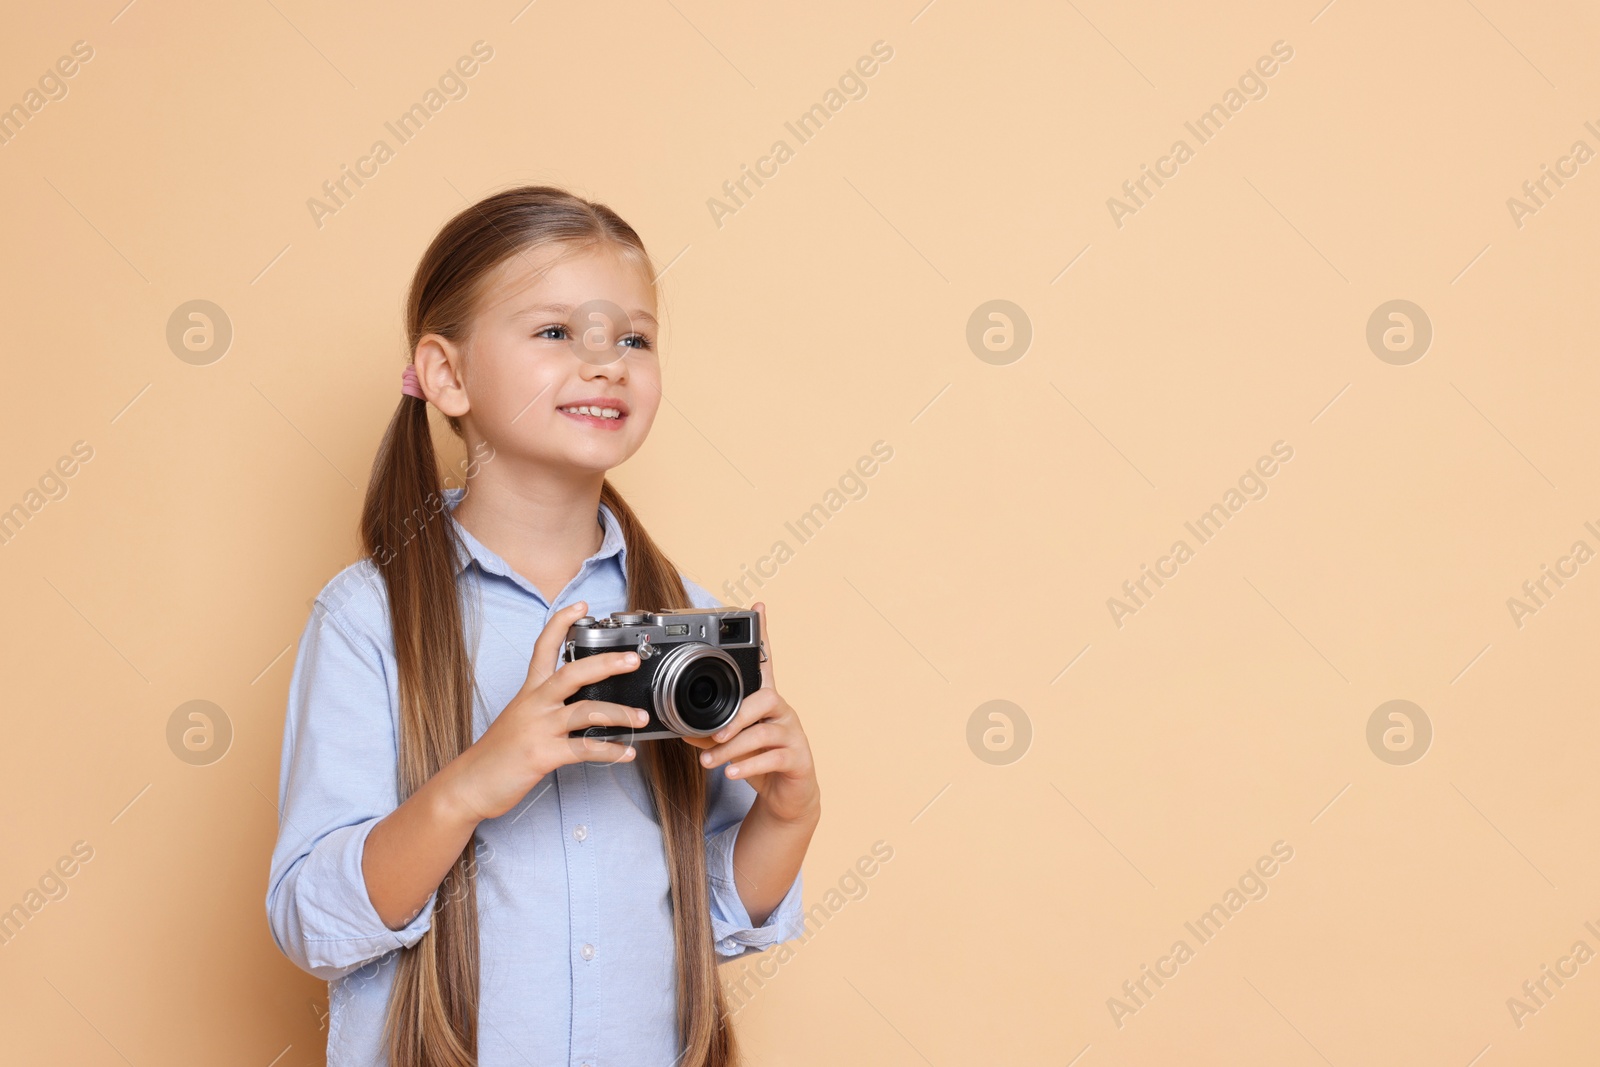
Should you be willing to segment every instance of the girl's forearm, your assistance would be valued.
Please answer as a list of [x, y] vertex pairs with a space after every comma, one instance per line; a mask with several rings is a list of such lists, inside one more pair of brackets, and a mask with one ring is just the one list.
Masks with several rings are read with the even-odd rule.
[[388, 928], [398, 931], [417, 916], [469, 842], [479, 820], [466, 813], [454, 798], [452, 768], [448, 765], [370, 830], [364, 847], [362, 869], [367, 891], [375, 910]]
[[820, 808], [800, 820], [785, 820], [771, 815], [759, 795], [747, 813], [735, 841], [733, 856], [736, 888], [753, 924], [759, 926], [766, 922], [783, 898], [799, 872], [811, 838], [820, 818]]

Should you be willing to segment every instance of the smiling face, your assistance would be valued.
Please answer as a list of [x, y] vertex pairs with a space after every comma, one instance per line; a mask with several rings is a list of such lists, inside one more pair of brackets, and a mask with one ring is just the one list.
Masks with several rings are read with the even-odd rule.
[[533, 463], [553, 472], [601, 474], [625, 461], [643, 444], [660, 403], [660, 385], [654, 293], [643, 265], [612, 244], [583, 247], [545, 246], [511, 256], [487, 275], [467, 338], [459, 347], [430, 334], [419, 341], [416, 362], [426, 392], [440, 410], [458, 419], [470, 452], [480, 440], [492, 445], [496, 459]]

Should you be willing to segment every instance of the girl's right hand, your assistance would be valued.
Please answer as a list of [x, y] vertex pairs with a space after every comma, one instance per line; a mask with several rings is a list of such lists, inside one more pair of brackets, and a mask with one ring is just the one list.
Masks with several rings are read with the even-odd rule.
[[597, 653], [557, 667], [561, 645], [572, 622], [586, 615], [587, 605], [582, 600], [552, 614], [534, 646], [526, 682], [481, 737], [444, 768], [452, 778], [452, 793], [463, 814], [478, 821], [498, 817], [513, 808], [538, 781], [560, 766], [585, 761], [627, 762], [635, 757], [635, 748], [610, 741], [568, 736], [569, 732], [592, 726], [644, 727], [649, 718], [643, 709], [601, 701], [585, 700], [570, 704], [563, 702], [583, 686], [637, 668], [639, 660], [634, 652]]

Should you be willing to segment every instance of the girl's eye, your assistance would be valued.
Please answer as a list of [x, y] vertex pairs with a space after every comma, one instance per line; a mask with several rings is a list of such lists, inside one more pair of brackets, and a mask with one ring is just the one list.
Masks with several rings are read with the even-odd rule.
[[[539, 339], [558, 340], [568, 340], [571, 336], [571, 332], [565, 324], [552, 324], [535, 332], [534, 337]], [[622, 338], [621, 342], [638, 351], [648, 351], [654, 348], [652, 341], [644, 335], [635, 333]]]

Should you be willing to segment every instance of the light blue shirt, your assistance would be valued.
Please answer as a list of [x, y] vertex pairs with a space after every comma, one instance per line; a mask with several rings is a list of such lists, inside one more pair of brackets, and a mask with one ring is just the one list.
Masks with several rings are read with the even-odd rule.
[[[565, 765], [543, 779], [510, 812], [479, 824], [476, 881], [480, 936], [479, 1064], [483, 1067], [668, 1067], [681, 1052], [676, 1033], [676, 970], [668, 875], [661, 834], [638, 762]], [[397, 673], [385, 585], [370, 558], [342, 570], [321, 592], [301, 637], [290, 686], [281, 763], [279, 834], [271, 862], [266, 906], [274, 941], [295, 965], [329, 982], [328, 1067], [380, 1067], [386, 1063], [381, 1032], [400, 947], [415, 944], [430, 926], [438, 889], [407, 927], [390, 931], [377, 914], [366, 889], [361, 863], [366, 835], [399, 804]], [[602, 503], [603, 544], [553, 602], [459, 525], [452, 512], [466, 490], [446, 490], [447, 511], [428, 520], [452, 522], [466, 547], [456, 573], [478, 685], [473, 736], [479, 737], [525, 682], [534, 642], [551, 612], [582, 599], [596, 618], [626, 609], [626, 550], [616, 517]], [[803, 929], [799, 875], [766, 922], [755, 928], [735, 888], [732, 859], [735, 838], [755, 795], [752, 786], [717, 769], [707, 771], [706, 848], [713, 936], [719, 959], [734, 958], [800, 936]], [[725, 605], [685, 578], [693, 606], [710, 609]]]

